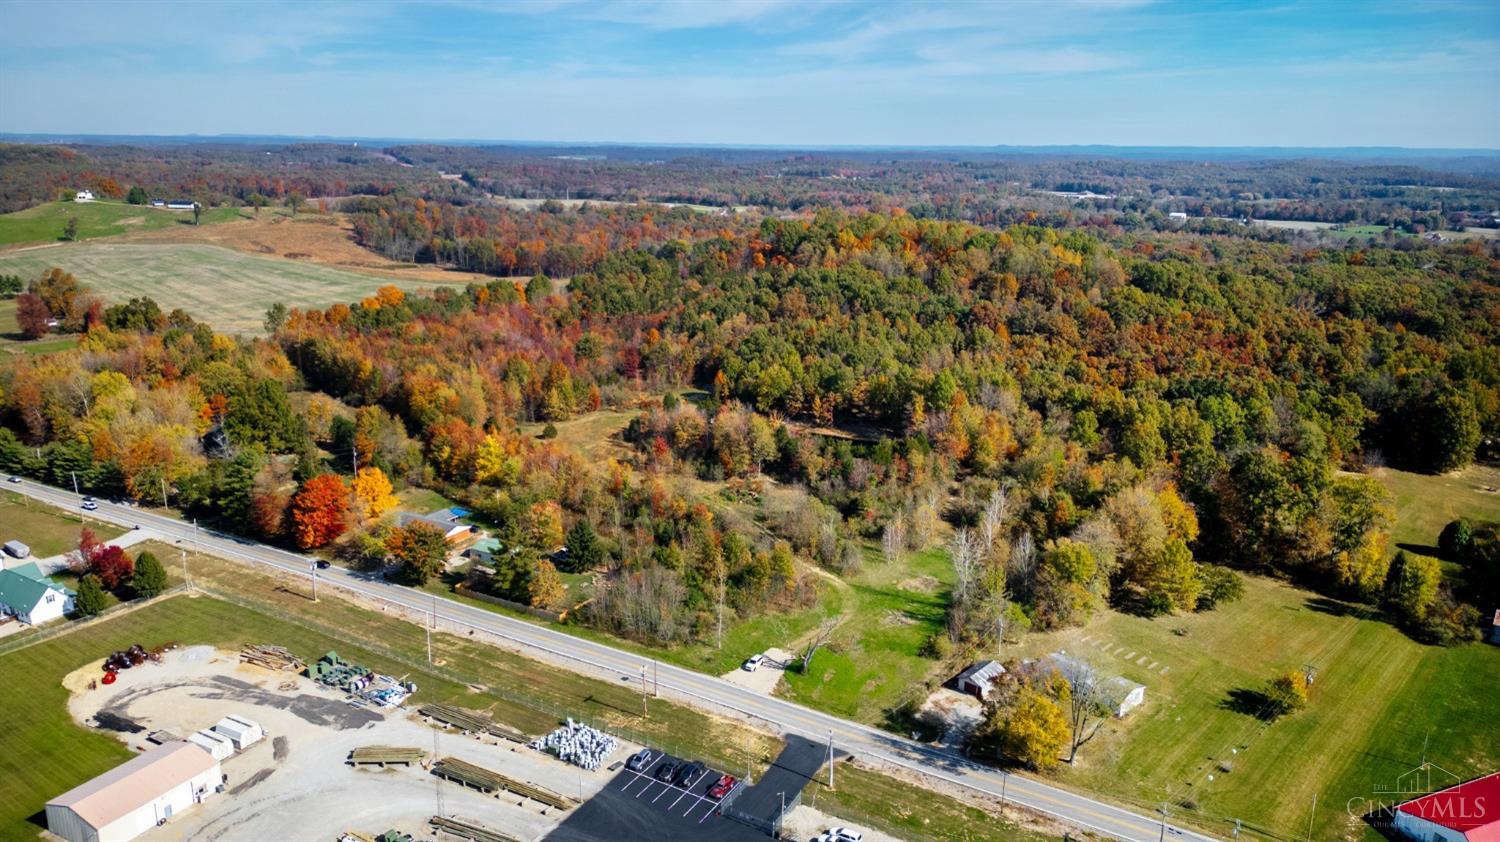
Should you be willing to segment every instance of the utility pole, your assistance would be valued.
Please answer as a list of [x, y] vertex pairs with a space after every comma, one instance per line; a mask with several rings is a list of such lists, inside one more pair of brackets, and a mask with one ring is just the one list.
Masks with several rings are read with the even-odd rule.
[[432, 595], [432, 605], [430, 611], [430, 617], [426, 632], [427, 657], [430, 665], [433, 664], [431, 635], [436, 622], [436, 594]]
[[828, 786], [830, 790], [834, 790], [834, 763], [833, 740], [833, 730], [829, 728], [828, 755], [828, 771], [829, 775]]
[[183, 572], [184, 583], [188, 585], [191, 584], [189, 575], [187, 558], [185, 548], [181, 552], [181, 557]]
[[1165, 836], [1167, 813], [1167, 805], [1164, 803], [1159, 809], [1161, 817], [1161, 828], [1159, 836], [1159, 842], [1163, 842]]
[[70, 471], [71, 476], [75, 491], [75, 496], [81, 496], [77, 479], [76, 475], [76, 471]]
[[659, 689], [658, 660], [653, 658], [652, 667], [652, 677], [653, 697], [659, 697]]
[[160, 480], [161, 491], [163, 506], [165, 510], [168, 506], [168, 501], [164, 475]]
[[310, 561], [309, 566], [312, 588], [312, 602], [318, 602], [317, 591], [317, 565], [316, 561]]
[[1008, 781], [1009, 773], [1002, 770], [1002, 782], [1001, 805], [1003, 807], [1006, 800], [1006, 788]]
[[649, 714], [647, 691], [646, 665], [642, 664], [640, 669], [641, 673], [642, 700], [643, 708], [643, 716], [648, 716]]
[[1313, 825], [1315, 816], [1317, 800], [1317, 793], [1315, 792], [1312, 797], [1312, 805], [1309, 817], [1307, 839], [1310, 842]]

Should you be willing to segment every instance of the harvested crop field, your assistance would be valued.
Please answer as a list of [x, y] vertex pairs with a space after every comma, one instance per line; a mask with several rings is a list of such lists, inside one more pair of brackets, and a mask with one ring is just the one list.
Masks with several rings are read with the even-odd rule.
[[76, 275], [80, 281], [111, 301], [122, 301], [135, 296], [151, 296], [165, 309], [179, 307], [223, 332], [252, 333], [261, 331], [266, 308], [279, 301], [290, 307], [325, 307], [334, 303], [355, 301], [390, 283], [409, 290], [434, 286], [430, 280], [381, 277], [277, 257], [252, 255], [213, 245], [130, 243], [81, 243], [0, 253], [0, 273], [33, 277], [56, 265]]
[[345, 216], [337, 214], [303, 214], [296, 218], [268, 213], [261, 217], [213, 226], [192, 227], [186, 226], [127, 235], [117, 242], [194, 245], [215, 245], [258, 256], [277, 257], [400, 280], [443, 282], [490, 281], [490, 276], [444, 269], [430, 264], [422, 265], [396, 262], [362, 247], [354, 241], [352, 225]]

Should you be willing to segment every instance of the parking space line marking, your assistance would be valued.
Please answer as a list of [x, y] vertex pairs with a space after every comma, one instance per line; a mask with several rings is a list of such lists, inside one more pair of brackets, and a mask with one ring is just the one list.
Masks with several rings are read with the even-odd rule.
[[654, 803], [663, 795], [675, 788], [672, 785], [668, 784], [661, 793], [652, 800], [652, 803]]
[[707, 802], [710, 806], [710, 810], [708, 812], [712, 813], [712, 806], [713, 802], [705, 797], [699, 796], [699, 799], [684, 812], [684, 817], [690, 816], [691, 812], [703, 803]]
[[690, 794], [689, 789], [683, 788], [681, 793], [676, 800], [669, 805], [668, 809], [675, 809], [676, 804], [682, 800], [682, 797]]
[[649, 781], [649, 778], [633, 770], [626, 770], [630, 771], [634, 778], [625, 782], [622, 786], [622, 791], [628, 791], [628, 788], [639, 780], [644, 779]]

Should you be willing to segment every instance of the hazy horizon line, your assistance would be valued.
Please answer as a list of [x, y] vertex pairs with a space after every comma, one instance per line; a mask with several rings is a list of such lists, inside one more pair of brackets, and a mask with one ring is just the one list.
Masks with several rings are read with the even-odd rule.
[[1394, 145], [1339, 145], [1327, 146], [1132, 144], [1094, 143], [1008, 144], [900, 144], [866, 143], [816, 144], [774, 143], [768, 144], [663, 141], [567, 140], [529, 140], [497, 138], [404, 137], [368, 135], [211, 133], [159, 134], [120, 132], [0, 132], [0, 140], [23, 139], [51, 143], [136, 140], [217, 142], [296, 141], [398, 145], [516, 146], [521, 147], [711, 149], [779, 151], [1026, 151], [1119, 150], [1158, 151], [1197, 150], [1225, 152], [1272, 151], [1296, 152], [1395, 153], [1452, 156], [1500, 156], [1500, 147], [1414, 147]]

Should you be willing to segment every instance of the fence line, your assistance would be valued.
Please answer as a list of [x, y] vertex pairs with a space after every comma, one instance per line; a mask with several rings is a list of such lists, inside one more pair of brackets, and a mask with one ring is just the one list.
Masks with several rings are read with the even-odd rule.
[[190, 586], [184, 583], [179, 583], [150, 598], [138, 598], [111, 606], [98, 614], [90, 617], [80, 618], [47, 625], [30, 634], [0, 642], [0, 655], [6, 655], [55, 638], [64, 635], [87, 628], [107, 619], [111, 619], [131, 613], [157, 601], [181, 594], [190, 590]]

